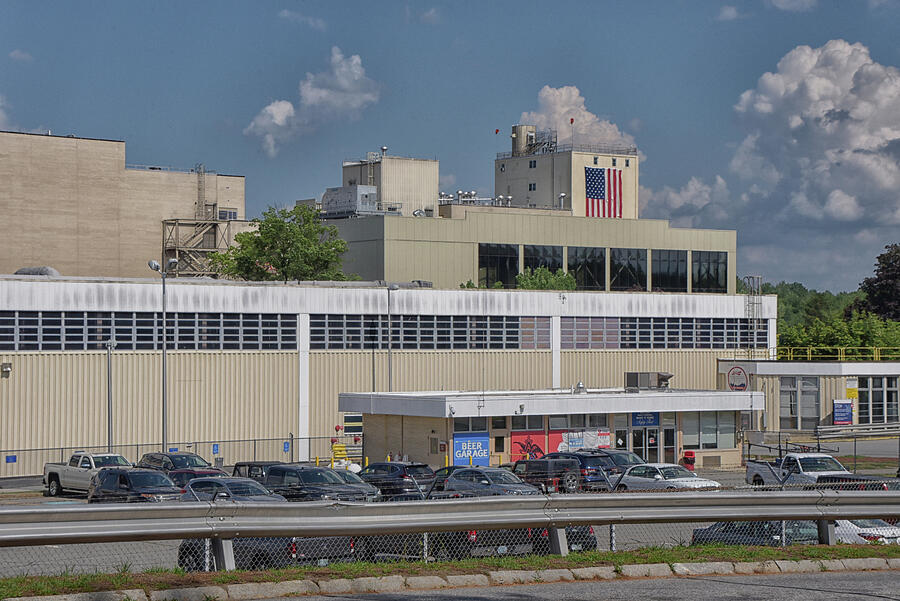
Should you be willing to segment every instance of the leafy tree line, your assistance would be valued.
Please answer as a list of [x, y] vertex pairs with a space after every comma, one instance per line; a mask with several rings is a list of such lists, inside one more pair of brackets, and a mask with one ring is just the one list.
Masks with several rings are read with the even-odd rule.
[[[877, 257], [873, 276], [865, 278], [857, 291], [836, 294], [808, 289], [800, 283], [781, 282], [777, 284], [763, 283], [762, 294], [776, 294], [778, 298], [778, 346], [803, 347], [900, 347], [900, 244], [891, 244], [885, 247], [885, 252]], [[738, 281], [738, 292], [748, 292], [742, 281]]]

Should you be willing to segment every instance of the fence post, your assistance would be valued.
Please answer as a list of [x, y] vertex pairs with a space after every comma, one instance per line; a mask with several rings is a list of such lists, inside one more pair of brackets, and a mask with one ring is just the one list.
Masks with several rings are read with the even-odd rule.
[[609, 526], [609, 545], [610, 551], [616, 552], [616, 525], [611, 523]]
[[563, 556], [567, 556], [569, 552], [565, 527], [560, 528], [550, 527], [548, 530], [548, 534], [550, 545], [550, 550], [551, 554]]
[[232, 539], [224, 539], [214, 538], [212, 541], [212, 548], [215, 559], [216, 566], [218, 570], [234, 571], [236, 568], [233, 547], [233, 543]]
[[817, 520], [818, 540], [819, 544], [826, 545], [836, 545], [835, 528], [835, 522], [830, 520], [822, 519]]

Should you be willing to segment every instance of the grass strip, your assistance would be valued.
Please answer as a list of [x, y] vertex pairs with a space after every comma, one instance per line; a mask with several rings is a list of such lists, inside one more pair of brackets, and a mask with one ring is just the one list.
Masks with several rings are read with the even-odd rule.
[[130, 572], [127, 565], [115, 574], [78, 574], [67, 572], [52, 576], [20, 576], [0, 579], [0, 599], [129, 589], [142, 589], [148, 592], [167, 589], [258, 582], [277, 582], [289, 580], [319, 580], [394, 575], [412, 576], [423, 575], [443, 576], [458, 574], [482, 574], [496, 570], [537, 570], [594, 566], [620, 566], [630, 564], [701, 562], [721, 561], [728, 562], [756, 562], [772, 560], [815, 560], [861, 558], [900, 558], [900, 545], [858, 545], [771, 547], [751, 547], [724, 545], [702, 545], [666, 548], [649, 547], [633, 551], [592, 551], [573, 553], [566, 557], [554, 556], [530, 556], [483, 558], [430, 563], [416, 562], [395, 562], [375, 563], [361, 562], [337, 563], [327, 566], [299, 566], [281, 570], [187, 573], [179, 569], [154, 569], [139, 573]]

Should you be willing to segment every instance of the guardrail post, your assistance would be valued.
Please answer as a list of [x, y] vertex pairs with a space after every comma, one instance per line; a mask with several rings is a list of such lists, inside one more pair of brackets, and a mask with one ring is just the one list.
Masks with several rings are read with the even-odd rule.
[[826, 545], [836, 545], [835, 526], [835, 522], [831, 520], [822, 519], [817, 520], [818, 538], [819, 544]]
[[550, 545], [550, 550], [551, 554], [563, 556], [567, 556], [569, 552], [565, 527], [559, 528], [548, 528], [548, 534]]
[[217, 569], [220, 570], [232, 571], [236, 569], [233, 547], [233, 543], [232, 539], [222, 539], [216, 538], [212, 540], [212, 549]]

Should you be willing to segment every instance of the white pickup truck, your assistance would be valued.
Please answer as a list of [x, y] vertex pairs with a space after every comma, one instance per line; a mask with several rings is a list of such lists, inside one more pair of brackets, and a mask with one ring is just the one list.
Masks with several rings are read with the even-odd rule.
[[131, 466], [132, 464], [119, 454], [107, 453], [90, 453], [78, 452], [72, 455], [68, 463], [48, 463], [44, 465], [43, 480], [47, 496], [57, 496], [64, 490], [87, 492], [92, 478], [102, 467]]
[[817, 482], [821, 476], [853, 476], [839, 462], [830, 455], [819, 453], [788, 453], [781, 458], [773, 461], [766, 461], [748, 460], [746, 468], [746, 483], [754, 485], [808, 484]]

